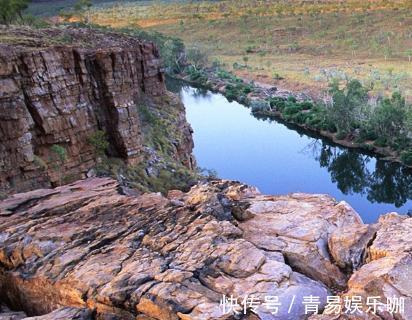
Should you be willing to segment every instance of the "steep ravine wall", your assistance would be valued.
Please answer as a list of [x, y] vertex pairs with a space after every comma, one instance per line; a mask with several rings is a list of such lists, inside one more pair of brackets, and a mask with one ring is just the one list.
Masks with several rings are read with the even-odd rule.
[[[142, 158], [143, 139], [138, 109], [142, 100], [154, 98], [159, 102], [166, 93], [165, 84], [158, 51], [154, 44], [117, 34], [92, 31], [88, 29], [60, 29], [34, 30], [18, 28], [20, 29], [0, 29], [0, 192], [23, 191], [58, 184], [63, 174], [63, 182], [69, 182], [82, 177], [95, 163], [94, 149], [88, 144], [88, 137], [98, 130], [104, 130], [110, 143], [109, 154], [123, 159], [130, 163], [138, 163]], [[176, 146], [176, 158], [190, 167], [190, 162], [192, 143], [190, 138], [186, 146]], [[56, 156], [49, 150], [54, 144], [66, 148], [67, 158], [62, 169], [56, 165]], [[183, 126], [189, 127], [184, 118]]]

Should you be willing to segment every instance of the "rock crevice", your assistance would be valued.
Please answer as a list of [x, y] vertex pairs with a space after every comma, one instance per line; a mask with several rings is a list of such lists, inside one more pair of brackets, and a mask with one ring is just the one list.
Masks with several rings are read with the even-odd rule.
[[[411, 258], [405, 235], [412, 230], [411, 218], [390, 214], [382, 217], [375, 226], [364, 225], [358, 215], [344, 202], [338, 204], [330, 197], [323, 195], [294, 194], [286, 196], [263, 196], [256, 189], [239, 183], [219, 180], [195, 186], [187, 193], [172, 191], [167, 198], [159, 194], [145, 194], [133, 197], [119, 194], [117, 182], [107, 178], [92, 178], [59, 188], [38, 190], [12, 196], [0, 203], [0, 293], [9, 307], [24, 311], [29, 315], [44, 316], [67, 307], [93, 311], [97, 319], [228, 319], [233, 315], [223, 313], [220, 304], [223, 295], [237, 297], [241, 308], [244, 296], [251, 295], [263, 300], [268, 295], [278, 296], [283, 305], [276, 316], [261, 306], [255, 310], [247, 310], [246, 319], [307, 319], [302, 302], [305, 296], [319, 296], [321, 300], [320, 311], [324, 308], [327, 295], [358, 295], [365, 297], [379, 291], [384, 298], [393, 295], [410, 300], [412, 289], [408, 280]], [[408, 310], [391, 318], [382, 309], [381, 314], [385, 319], [407, 319], [412, 313]], [[288, 303], [293, 296], [298, 301], [288, 315]], [[322, 319], [334, 319], [335, 315], [323, 314]], [[374, 319], [372, 315], [365, 314], [358, 319]], [[367, 249], [369, 258], [363, 261]]]
[[[120, 34], [84, 29], [73, 29], [69, 28], [36, 30], [17, 28], [0, 28], [0, 36], [7, 39], [11, 34], [17, 39], [23, 39], [21, 44], [9, 43], [3, 39], [0, 44], [0, 192], [19, 192], [66, 183], [85, 177], [85, 173], [96, 164], [95, 150], [87, 141], [98, 129], [104, 131], [110, 144], [109, 155], [121, 158], [131, 164], [138, 164], [143, 158], [145, 139], [138, 110], [146, 101], [155, 100], [154, 104], [167, 106], [167, 101], [171, 99], [165, 88], [165, 83], [158, 50], [154, 44]], [[191, 166], [191, 150], [193, 146], [190, 134], [184, 140], [178, 141], [173, 159], [187, 166]], [[62, 166], [57, 167], [58, 159], [51, 149], [54, 144], [66, 149], [67, 158]], [[189, 127], [184, 117], [184, 109], [178, 108], [182, 112], [179, 131], [187, 131]], [[56, 39], [66, 39], [70, 39], [69, 43], [56, 44]]]

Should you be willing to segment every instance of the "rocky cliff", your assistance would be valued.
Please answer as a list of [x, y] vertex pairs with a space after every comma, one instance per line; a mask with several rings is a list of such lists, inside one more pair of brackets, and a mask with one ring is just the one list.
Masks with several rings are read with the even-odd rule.
[[[82, 177], [95, 163], [96, 155], [87, 139], [98, 130], [104, 131], [110, 144], [108, 151], [110, 156], [118, 157], [132, 164], [139, 163], [144, 155], [146, 142], [139, 108], [154, 106], [167, 109], [165, 113], [178, 113], [171, 123], [170, 131], [183, 132], [182, 139], [170, 142], [173, 146], [171, 157], [189, 167], [193, 167], [191, 135], [186, 133], [191, 130], [185, 119], [183, 106], [166, 92], [158, 51], [154, 44], [120, 34], [86, 29], [61, 28], [38, 30], [0, 27], [0, 191], [22, 191], [69, 182]], [[63, 166], [59, 165], [60, 156], [50, 151], [56, 145], [67, 154]]]
[[[365, 225], [349, 205], [324, 195], [291, 194], [286, 196], [263, 196], [254, 188], [235, 182], [218, 180], [194, 186], [189, 192], [171, 191], [167, 198], [154, 192], [132, 197], [119, 194], [117, 182], [108, 178], [92, 178], [54, 189], [42, 189], [12, 196], [0, 203], [0, 296], [7, 307], [16, 310], [16, 317], [44, 315], [35, 319], [58, 319], [63, 314], [66, 319], [236, 319], [306, 319], [311, 315], [305, 313], [305, 299], [311, 296], [319, 298], [318, 308], [322, 315], [312, 315], [311, 319], [412, 319], [412, 240], [412, 218], [391, 213], [384, 216], [374, 225]], [[343, 308], [345, 297], [360, 297], [363, 307], [362, 312], [346, 313]], [[325, 307], [328, 295], [339, 297], [342, 310], [332, 314]], [[393, 298], [403, 299], [404, 310], [389, 310], [382, 304]], [[383, 302], [374, 313], [366, 307], [368, 297], [377, 297]], [[237, 299], [238, 307], [222, 309], [223, 295]], [[271, 309], [263, 303], [267, 296], [278, 297]], [[243, 300], [245, 296], [254, 296], [261, 304], [250, 304], [250, 300]]]

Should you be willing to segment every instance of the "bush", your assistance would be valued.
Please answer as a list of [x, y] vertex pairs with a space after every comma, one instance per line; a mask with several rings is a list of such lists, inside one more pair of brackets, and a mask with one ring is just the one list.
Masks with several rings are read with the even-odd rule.
[[405, 99], [398, 93], [394, 93], [390, 99], [386, 98], [380, 101], [377, 107], [374, 111], [371, 117], [370, 121], [370, 125], [378, 135], [387, 141], [391, 145], [397, 144], [395, 140], [399, 139], [403, 139], [402, 135], [407, 131], [406, 125], [407, 113], [407, 108], [405, 103]]
[[284, 115], [292, 115], [300, 112], [301, 110], [302, 112], [302, 107], [298, 104], [291, 103], [287, 103], [285, 108], [284, 111]]
[[104, 156], [109, 146], [109, 143], [107, 139], [106, 132], [105, 132], [101, 130], [98, 130], [92, 134], [88, 137], [87, 142], [93, 147], [95, 155], [99, 157], [100, 156]]
[[407, 165], [412, 165], [412, 150], [407, 150], [402, 152], [400, 157], [401, 161]]
[[0, 24], [5, 24], [7, 25], [12, 23], [19, 17], [22, 21], [23, 19], [23, 14], [22, 16], [23, 11], [27, 8], [30, 1], [28, 0], [0, 0]]
[[385, 137], [381, 136], [379, 137], [374, 141], [374, 145], [378, 147], [386, 147], [388, 143], [387, 144], [387, 139]]
[[198, 69], [194, 68], [196, 67], [190, 66], [186, 68], [186, 71], [189, 76], [190, 80], [191, 81], [195, 82], [201, 85], [206, 85], [208, 78], [207, 74], [201, 69]]
[[230, 84], [226, 85], [225, 91], [225, 95], [228, 100], [230, 101], [234, 100], [242, 102], [247, 103], [247, 94], [251, 92], [253, 90], [251, 86], [242, 82], [238, 82], [240, 83]]
[[243, 82], [243, 80], [239, 79], [231, 73], [222, 69], [219, 69], [216, 74], [220, 79], [229, 80], [230, 80], [234, 82], [240, 82], [237, 80], [241, 80], [239, 81]]
[[261, 112], [270, 111], [270, 106], [268, 102], [264, 100], [253, 100], [250, 104], [250, 106], [252, 110], [252, 112]]
[[57, 144], [51, 146], [50, 151], [58, 158], [57, 160], [63, 163], [64, 163], [65, 159], [66, 161], [67, 156], [67, 152], [65, 148], [59, 145], [55, 145]]
[[287, 100], [290, 102], [295, 103], [297, 102], [296, 98], [293, 96], [289, 96]]
[[368, 128], [361, 128], [360, 135], [360, 137], [363, 141], [370, 140], [372, 141], [377, 139], [378, 137], [378, 136], [375, 131], [375, 130]]
[[277, 110], [282, 112], [285, 107], [286, 107], [286, 100], [284, 98], [278, 97], [274, 97], [269, 99], [270, 105], [271, 107], [276, 109]]
[[195, 68], [200, 68], [207, 64], [208, 60], [208, 58], [205, 52], [201, 51], [198, 47], [187, 48], [186, 54], [188, 62], [192, 64]]
[[305, 101], [301, 103], [302, 110], [309, 110], [313, 108], [313, 103], [309, 101]]
[[46, 21], [45, 20], [35, 16], [31, 15], [24, 15], [21, 22], [22, 24], [30, 26], [34, 28], [45, 28], [50, 27], [50, 24]]
[[296, 114], [293, 117], [293, 121], [299, 124], [302, 124], [306, 123], [306, 119], [308, 118], [308, 113], [300, 112]]

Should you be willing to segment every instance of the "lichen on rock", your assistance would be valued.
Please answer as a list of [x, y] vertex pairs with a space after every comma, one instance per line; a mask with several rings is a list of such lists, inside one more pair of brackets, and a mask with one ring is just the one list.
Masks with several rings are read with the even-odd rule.
[[[287, 196], [262, 196], [257, 189], [235, 182], [218, 180], [194, 186], [188, 193], [173, 191], [166, 197], [157, 193], [129, 196], [118, 194], [119, 183], [109, 178], [92, 178], [54, 189], [44, 189], [12, 196], [0, 203], [0, 292], [8, 306], [25, 311], [29, 315], [43, 315], [63, 307], [83, 308], [95, 312], [98, 319], [228, 319], [229, 315], [223, 315], [220, 304], [223, 295], [240, 298], [250, 294], [263, 300], [266, 295], [278, 296], [283, 305], [275, 316], [263, 308], [253, 311], [247, 309], [247, 319], [306, 319], [302, 298], [312, 295], [320, 297], [322, 311], [328, 295], [366, 295], [379, 292], [386, 296], [395, 295], [409, 299], [412, 289], [408, 281], [410, 265], [410, 251], [400, 242], [405, 233], [411, 231], [411, 218], [389, 215], [381, 219], [375, 227], [376, 235], [370, 242], [365, 242], [364, 252], [358, 249], [342, 255], [342, 247], [329, 246], [338, 230], [354, 230], [354, 235], [365, 226], [355, 211], [345, 203], [339, 203], [325, 195], [292, 194]], [[365, 256], [353, 275], [332, 257], [348, 256], [352, 254]], [[295, 296], [297, 306], [288, 313], [287, 303]], [[384, 241], [395, 229], [402, 230], [400, 235]], [[359, 257], [352, 257], [347, 261], [359, 261]], [[407, 319], [407, 316], [397, 315], [397, 319]], [[335, 319], [325, 314], [324, 319]], [[387, 247], [386, 241], [395, 241]]]

